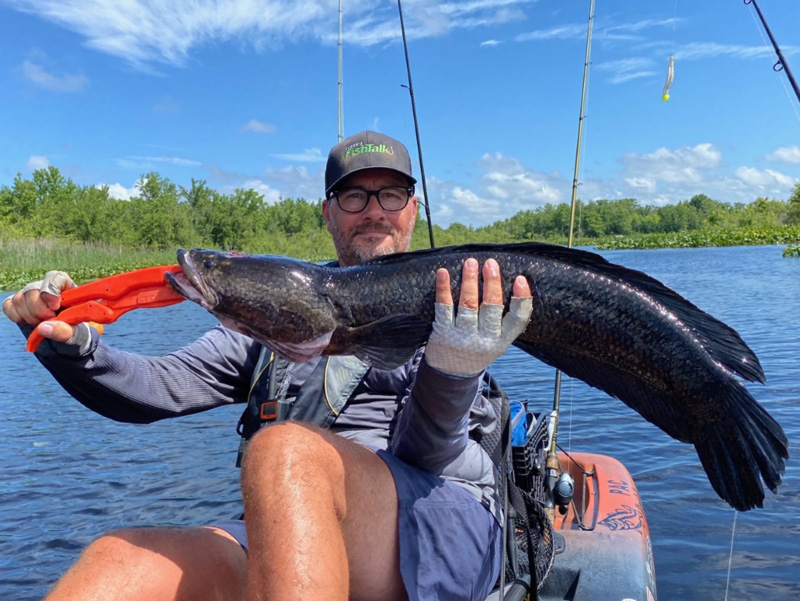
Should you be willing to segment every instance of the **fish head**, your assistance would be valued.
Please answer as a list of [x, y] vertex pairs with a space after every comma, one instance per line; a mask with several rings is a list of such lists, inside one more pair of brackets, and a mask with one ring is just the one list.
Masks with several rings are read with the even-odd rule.
[[195, 249], [188, 251], [179, 248], [177, 255], [178, 262], [183, 273], [173, 274], [168, 274], [167, 281], [173, 289], [187, 299], [197, 303], [207, 310], [212, 311], [220, 304], [221, 292], [221, 284], [225, 279], [219, 275], [222, 270], [219, 265], [224, 265], [228, 259], [224, 253], [209, 250]]
[[245, 255], [237, 253], [200, 249], [182, 250], [178, 250], [178, 260], [183, 273], [168, 274], [168, 282], [175, 291], [213, 313], [225, 327], [252, 337], [292, 361], [306, 361], [320, 354], [328, 344], [337, 323], [333, 316], [333, 309], [325, 294], [320, 266], [285, 257], [264, 255]]

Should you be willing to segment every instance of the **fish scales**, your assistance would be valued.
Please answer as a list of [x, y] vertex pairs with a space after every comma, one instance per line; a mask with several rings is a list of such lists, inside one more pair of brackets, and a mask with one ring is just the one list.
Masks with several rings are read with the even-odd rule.
[[760, 479], [775, 492], [788, 457], [788, 442], [781, 428], [736, 377], [763, 382], [765, 376], [755, 354], [735, 331], [646, 274], [609, 263], [594, 253], [539, 243], [506, 245], [477, 244], [390, 255], [357, 266], [342, 268], [316, 265], [283, 257], [235, 255], [204, 250], [178, 251], [184, 275], [168, 276], [175, 289], [219, 316], [223, 324], [248, 335], [291, 360], [305, 361], [321, 354], [350, 354], [378, 368], [390, 369], [405, 362], [428, 338], [434, 317], [435, 271], [442, 266], [450, 272], [454, 298], [458, 298], [463, 261], [470, 256], [482, 263], [493, 257], [500, 265], [506, 304], [516, 275], [527, 277], [533, 293], [533, 312], [529, 325], [513, 344], [532, 356], [616, 397], [677, 440], [693, 444], [716, 492], [736, 509], [744, 510], [763, 505], [764, 492]]

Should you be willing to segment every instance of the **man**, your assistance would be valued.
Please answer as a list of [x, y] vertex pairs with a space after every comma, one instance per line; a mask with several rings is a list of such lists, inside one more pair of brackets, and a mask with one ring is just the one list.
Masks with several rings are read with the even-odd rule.
[[[76, 399], [96, 412], [121, 421], [148, 422], [249, 400], [261, 393], [267, 400], [259, 406], [282, 407], [281, 421], [260, 430], [252, 439], [243, 461], [242, 484], [246, 521], [232, 520], [195, 528], [133, 529], [110, 533], [91, 544], [48, 596], [49, 601], [72, 599], [297, 599], [384, 600], [483, 599], [500, 573], [501, 515], [492, 462], [473, 437], [497, 427], [497, 416], [481, 393], [481, 373], [525, 327], [531, 311], [530, 290], [524, 278], [516, 278], [510, 312], [502, 318], [503, 295], [496, 261], [483, 265], [483, 304], [479, 313], [478, 263], [473, 258], [464, 263], [462, 287], [456, 319], [447, 271], [436, 273], [436, 323], [426, 349], [395, 371], [372, 369], [350, 356], [290, 365], [247, 337], [218, 327], [180, 351], [156, 358], [121, 353], [105, 345], [90, 327], [40, 322], [56, 315], [61, 288], [70, 284], [64, 274], [52, 273], [41, 283], [27, 287], [4, 303], [4, 312], [28, 333], [35, 326], [48, 339], [37, 355], [43, 364]], [[335, 242], [340, 266], [355, 265], [384, 254], [407, 251], [418, 211], [410, 160], [404, 145], [376, 132], [362, 132], [334, 146], [328, 158], [323, 215]]]

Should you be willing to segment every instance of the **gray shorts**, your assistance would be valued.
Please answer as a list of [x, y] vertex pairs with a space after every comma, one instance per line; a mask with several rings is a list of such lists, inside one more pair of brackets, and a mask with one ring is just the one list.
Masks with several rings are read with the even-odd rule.
[[[377, 454], [386, 462], [393, 475], [398, 495], [398, 525], [401, 573], [410, 601], [484, 601], [494, 585], [500, 573], [502, 536], [500, 526], [486, 508], [467, 492], [452, 483], [408, 465], [387, 452], [379, 450]], [[240, 520], [226, 520], [209, 525], [228, 531], [247, 550], [247, 541], [244, 522]]]

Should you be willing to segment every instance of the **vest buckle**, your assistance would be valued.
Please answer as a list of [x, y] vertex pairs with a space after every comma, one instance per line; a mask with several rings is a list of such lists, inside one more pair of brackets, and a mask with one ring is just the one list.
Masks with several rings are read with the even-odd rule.
[[278, 414], [278, 400], [269, 400], [261, 403], [259, 415], [261, 419], [267, 421], [272, 421], [276, 419]]

